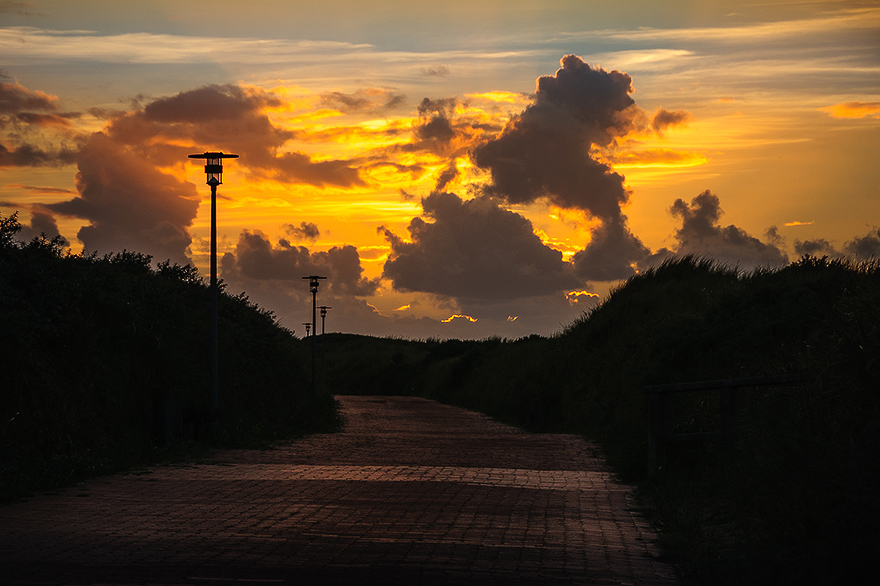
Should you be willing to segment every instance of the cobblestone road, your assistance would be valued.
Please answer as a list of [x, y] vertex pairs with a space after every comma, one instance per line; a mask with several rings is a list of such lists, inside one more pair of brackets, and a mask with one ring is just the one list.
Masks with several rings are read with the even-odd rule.
[[313, 436], [272, 451], [221, 451], [198, 465], [154, 467], [137, 473], [102, 478], [53, 494], [0, 508], [0, 583], [9, 584], [512, 584], [675, 585], [674, 569], [657, 560], [650, 527], [632, 510], [631, 489], [614, 481], [602, 462], [593, 456], [590, 445], [575, 436], [525, 433], [474, 413], [417, 398], [391, 397], [339, 397], [347, 423], [342, 433]]

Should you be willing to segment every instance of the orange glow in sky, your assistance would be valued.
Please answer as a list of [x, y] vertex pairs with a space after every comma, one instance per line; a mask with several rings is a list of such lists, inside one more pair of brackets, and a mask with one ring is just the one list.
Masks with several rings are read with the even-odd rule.
[[450, 1], [439, 6], [410, 3], [304, 2], [222, 3], [222, 10], [206, 14], [201, 3], [149, 0], [134, 4], [92, 0], [88, 10], [60, 0], [0, 3], [0, 215], [18, 211], [25, 237], [59, 233], [74, 252], [136, 250], [208, 270], [211, 198], [202, 168], [186, 155], [215, 149], [241, 155], [224, 163], [224, 181], [218, 191], [220, 276], [233, 292], [242, 291], [294, 328], [310, 313], [310, 298], [299, 277], [318, 271], [329, 275], [321, 302], [334, 307], [327, 330], [425, 338], [548, 335], [581, 316], [619, 282], [673, 254], [700, 253], [745, 268], [780, 265], [806, 253], [846, 255], [880, 248], [880, 169], [875, 160], [880, 148], [880, 6], [855, 3], [733, 0], [719, 5], [636, 0], [624, 10], [617, 2]]

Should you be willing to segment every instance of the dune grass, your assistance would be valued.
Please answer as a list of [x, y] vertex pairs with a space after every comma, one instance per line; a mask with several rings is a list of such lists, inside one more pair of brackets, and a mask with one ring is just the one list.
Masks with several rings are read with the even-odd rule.
[[0, 498], [7, 500], [42, 489], [68, 484], [81, 478], [217, 446], [263, 446], [309, 432], [332, 429], [338, 423], [334, 401], [328, 394], [313, 396], [305, 382], [302, 345], [267, 312], [250, 303], [245, 296], [219, 295], [220, 419], [219, 435], [210, 438], [205, 420], [209, 389], [209, 290], [193, 267], [163, 263], [153, 268], [149, 256], [131, 252], [102, 256], [65, 255], [60, 241], [41, 238], [21, 245], [12, 237], [20, 227], [14, 215], [0, 220], [0, 358], [2, 362], [2, 389], [0, 393]]
[[[667, 556], [677, 561], [686, 577], [700, 584], [773, 584], [834, 583], [859, 576], [880, 553], [875, 531], [880, 519], [880, 374], [880, 269], [877, 264], [806, 257], [784, 268], [743, 273], [701, 258], [674, 259], [630, 279], [610, 294], [602, 304], [554, 337], [507, 340], [411, 342], [340, 336], [326, 341], [326, 367], [335, 371], [327, 382], [349, 392], [419, 395], [482, 411], [500, 420], [535, 431], [578, 433], [598, 442], [620, 478], [636, 484], [646, 512], [661, 531], [661, 544]], [[807, 381], [800, 386], [753, 388], [740, 391], [736, 440], [727, 451], [713, 441], [671, 446], [666, 468], [648, 477], [646, 385], [757, 376], [801, 373]], [[668, 429], [679, 434], [717, 430], [718, 394], [706, 392], [677, 395], [668, 410]]]

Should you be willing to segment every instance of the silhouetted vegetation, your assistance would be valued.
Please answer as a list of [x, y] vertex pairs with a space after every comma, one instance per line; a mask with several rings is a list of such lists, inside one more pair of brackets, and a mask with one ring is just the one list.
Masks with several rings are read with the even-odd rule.
[[166, 458], [171, 451], [210, 445], [256, 447], [310, 432], [333, 429], [337, 422], [335, 403], [329, 395], [311, 396], [302, 344], [277, 323], [273, 315], [253, 304], [244, 296], [219, 295], [220, 421], [218, 437], [211, 440], [205, 423], [209, 389], [209, 290], [194, 267], [163, 263], [152, 269], [150, 257], [133, 251], [102, 256], [65, 254], [60, 239], [38, 238], [23, 244], [13, 239], [20, 226], [14, 215], [0, 218], [0, 358], [2, 365], [0, 397], [0, 498], [11, 498], [38, 489], [67, 484], [79, 478]]
[[[695, 582], [707, 584], [765, 584], [840, 583], [859, 576], [880, 552], [875, 532], [880, 518], [880, 403], [880, 265], [806, 257], [782, 269], [744, 274], [709, 261], [690, 257], [674, 260], [634, 277], [611, 293], [604, 303], [554, 337], [513, 340], [411, 342], [346, 336], [324, 337], [328, 385], [341, 392], [416, 394], [471, 408], [531, 430], [577, 433], [599, 442], [620, 477], [636, 484], [647, 513], [661, 529], [661, 544]], [[711, 441], [671, 446], [666, 468], [648, 478], [646, 385], [794, 373], [805, 375], [807, 383], [794, 387], [744, 389], [740, 392], [737, 434], [733, 447], [725, 451]], [[713, 431], [717, 426], [717, 392], [677, 394], [668, 411], [668, 428], [675, 433]]]

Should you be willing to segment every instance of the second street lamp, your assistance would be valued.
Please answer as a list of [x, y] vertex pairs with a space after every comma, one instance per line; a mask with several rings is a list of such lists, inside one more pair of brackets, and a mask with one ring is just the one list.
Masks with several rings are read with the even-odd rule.
[[212, 434], [216, 437], [218, 430], [218, 416], [219, 402], [218, 383], [219, 379], [218, 368], [219, 363], [218, 354], [218, 320], [217, 313], [218, 295], [217, 272], [216, 203], [217, 186], [222, 183], [222, 158], [238, 158], [240, 155], [217, 152], [206, 152], [202, 154], [192, 154], [187, 158], [196, 159], [205, 159], [206, 163], [204, 169], [207, 176], [207, 185], [211, 186], [211, 221], [210, 264], [210, 288], [211, 322], [210, 330], [211, 346], [210, 398], [209, 409], [209, 418]]
[[316, 355], [315, 340], [317, 332], [316, 323], [316, 297], [319, 286], [319, 281], [322, 279], [326, 279], [327, 277], [315, 275], [308, 276], [303, 276], [302, 279], [309, 279], [309, 287], [313, 297], [312, 312], [312, 383], [312, 393], [316, 393]]
[[322, 320], [322, 331], [321, 329], [322, 336], [325, 332], [325, 321], [327, 313], [329, 309], [333, 309], [329, 306], [320, 306], [320, 313]]

